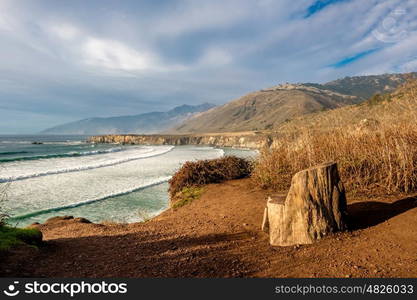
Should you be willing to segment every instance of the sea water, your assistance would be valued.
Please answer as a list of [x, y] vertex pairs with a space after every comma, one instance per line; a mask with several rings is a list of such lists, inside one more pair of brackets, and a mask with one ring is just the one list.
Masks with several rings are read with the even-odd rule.
[[0, 184], [6, 187], [6, 196], [0, 205], [1, 209], [11, 216], [8, 222], [14, 225], [23, 226], [36, 222], [43, 222], [52, 216], [67, 215], [86, 218], [94, 222], [134, 222], [155, 216], [168, 208], [168, 181], [175, 172], [185, 161], [217, 158], [227, 154], [248, 157], [256, 156], [255, 151], [226, 148], [222, 149], [202, 146], [151, 146], [100, 144], [88, 144], [85, 136], [0, 136]]

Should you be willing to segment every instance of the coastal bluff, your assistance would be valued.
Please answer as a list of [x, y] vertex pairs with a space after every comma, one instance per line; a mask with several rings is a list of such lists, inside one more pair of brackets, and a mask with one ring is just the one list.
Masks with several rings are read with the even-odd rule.
[[166, 135], [162, 134], [146, 135], [127, 134], [107, 135], [101, 135], [93, 136], [88, 139], [88, 142], [93, 143], [111, 143], [120, 144], [143, 145], [205, 145], [219, 147], [231, 147], [240, 148], [259, 149], [263, 147], [270, 147], [273, 141], [272, 136], [267, 134], [254, 132], [248, 132], [246, 133], [214, 134], [202, 134]]

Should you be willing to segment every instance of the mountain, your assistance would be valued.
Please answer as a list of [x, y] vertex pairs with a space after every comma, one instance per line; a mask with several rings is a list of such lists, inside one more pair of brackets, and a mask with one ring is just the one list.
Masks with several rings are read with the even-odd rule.
[[282, 124], [300, 116], [313, 113], [342, 107], [348, 105], [361, 103], [371, 96], [376, 93], [389, 93], [405, 82], [408, 76], [415, 76], [417, 73], [410, 74], [389, 74], [365, 76], [348, 77], [322, 84], [309, 83], [289, 84], [282, 84], [266, 89], [251, 93], [221, 106], [216, 107], [201, 113], [195, 114], [173, 130], [180, 133], [198, 133], [267, 130], [277, 128]]
[[192, 116], [193, 114], [205, 111], [214, 107], [214, 104], [205, 103], [203, 104], [194, 106], [190, 105], [184, 105], [176, 107], [166, 112], [153, 112], [135, 115], [101, 118], [91, 118], [64, 124], [49, 128], [41, 132], [43, 134], [77, 134], [81, 135], [102, 134], [145, 133], [154, 133], [165, 130], [165, 129], [174, 127]]
[[416, 77], [417, 73], [409, 73], [405, 74], [391, 74], [373, 75], [363, 76], [347, 77], [339, 79], [323, 84], [323, 87], [330, 90], [344, 94], [357, 96], [365, 100], [378, 93], [388, 93], [393, 91], [399, 86], [404, 83], [407, 77]]
[[386, 94], [376, 94], [360, 104], [351, 105], [336, 109], [302, 116], [280, 125], [277, 130], [283, 132], [297, 132], [301, 130], [330, 130], [338, 127], [349, 128], [360, 128], [366, 126], [378, 127], [384, 124], [397, 124], [403, 121], [408, 121], [417, 119], [417, 78], [400, 86], [393, 92]]

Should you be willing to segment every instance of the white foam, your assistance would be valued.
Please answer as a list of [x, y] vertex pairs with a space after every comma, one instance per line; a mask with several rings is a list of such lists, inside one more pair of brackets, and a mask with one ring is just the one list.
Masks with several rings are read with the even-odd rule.
[[72, 203], [65, 205], [58, 206], [54, 207], [50, 207], [36, 211], [32, 211], [21, 215], [14, 215], [13, 218], [22, 218], [30, 216], [38, 215], [44, 213], [53, 211], [57, 211], [69, 208], [79, 207], [80, 206], [85, 205], [106, 199], [112, 197], [120, 196], [126, 194], [146, 188], [160, 184], [166, 182], [172, 177], [169, 176], [160, 178], [156, 178], [155, 180], [144, 185], [140, 185], [136, 186], [120, 191], [110, 193], [103, 196]]
[[124, 151], [112, 151], [109, 153], [88, 157], [80, 157], [60, 158], [44, 160], [27, 161], [2, 164], [2, 169], [0, 173], [0, 182], [8, 182], [49, 175], [73, 172], [81, 171], [105, 167], [111, 166], [135, 160], [161, 155], [170, 151], [175, 147], [171, 146], [161, 146], [155, 149], [151, 147], [142, 147]]
[[223, 149], [217, 148], [218, 149], [214, 149], [220, 154], [220, 157], [223, 157], [225, 155], [225, 151]]
[[[8, 191], [8, 198], [2, 206], [11, 217], [44, 212], [80, 206], [80, 209], [84, 205], [104, 199], [127, 193], [167, 181], [180, 166], [186, 161], [192, 160], [217, 158], [222, 156], [221, 149], [208, 148], [205, 152], [192, 147], [175, 147], [173, 150], [171, 146], [155, 146], [132, 149], [132, 154], [140, 155], [141, 159], [134, 159], [105, 167], [86, 169], [79, 172], [59, 173], [46, 176], [39, 176], [11, 182]], [[125, 151], [108, 154], [101, 154], [93, 157], [110, 156], [114, 159], [118, 155], [126, 155]], [[56, 163], [64, 161], [68, 164], [68, 158], [56, 159]], [[112, 207], [112, 212], [115, 216], [119, 213], [116, 207]], [[86, 157], [79, 157], [74, 159], [85, 161]], [[151, 211], [151, 215], [157, 215], [157, 211]], [[90, 216], [80, 213], [80, 215], [87, 218]], [[148, 152], [144, 154], [145, 148]], [[95, 211], [96, 215], [101, 213]], [[128, 156], [123, 156], [124, 160]], [[156, 152], [160, 155], [155, 156]]]

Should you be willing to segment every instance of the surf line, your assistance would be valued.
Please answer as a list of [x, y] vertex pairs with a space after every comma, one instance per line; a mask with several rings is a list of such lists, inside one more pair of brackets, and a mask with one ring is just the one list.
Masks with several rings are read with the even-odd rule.
[[118, 196], [120, 196], [134, 192], [142, 190], [168, 182], [171, 177], [164, 177], [157, 181], [144, 186], [142, 186], [124, 191], [111, 194], [107, 195], [103, 197], [87, 200], [79, 202], [61, 206], [50, 208], [40, 210], [21, 215], [16, 216], [12, 216], [7, 220], [13, 221], [17, 221], [31, 217], [37, 216], [48, 213], [52, 212], [56, 212], [71, 208], [74, 208], [87, 205], [104, 200]]
[[[123, 149], [124, 148], [110, 148], [112, 149], [103, 150], [83, 151], [79, 152], [73, 151], [75, 152], [70, 152], [59, 154], [50, 154], [30, 156], [26, 156], [14, 158], [4, 158], [0, 159], [0, 162], [10, 162], [27, 161], [31, 161], [44, 159], [61, 158], [65, 158], [78, 157], [94, 155], [102, 154], [106, 154], [124, 151], [128, 150], [127, 148]], [[22, 151], [20, 152], [4, 152], [4, 153], [21, 154], [26, 154], [31, 152]], [[3, 153], [0, 153], [1, 156]]]
[[176, 146], [171, 146], [168, 150], [158, 153], [151, 155], [136, 157], [125, 159], [121, 159], [111, 162], [98, 165], [89, 166], [74, 168], [64, 169], [44, 172], [13, 177], [0, 178], [0, 183], [20, 181], [26, 179], [39, 177], [58, 174], [76, 172], [95, 169], [112, 166], [132, 161], [153, 157], [163, 155], [173, 150]]

